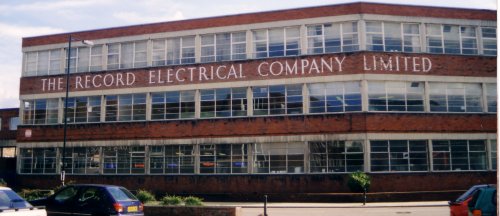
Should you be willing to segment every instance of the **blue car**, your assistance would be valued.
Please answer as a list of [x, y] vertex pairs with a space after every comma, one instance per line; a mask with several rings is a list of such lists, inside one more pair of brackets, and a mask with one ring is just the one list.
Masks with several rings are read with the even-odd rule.
[[111, 185], [85, 184], [76, 184], [74, 185], [68, 185], [62, 188], [55, 193], [47, 198], [31, 201], [31, 204], [35, 206], [45, 206], [48, 216], [78, 215], [101, 216], [120, 216], [124, 215], [129, 216], [143, 216], [143, 205], [133, 194], [123, 187]]

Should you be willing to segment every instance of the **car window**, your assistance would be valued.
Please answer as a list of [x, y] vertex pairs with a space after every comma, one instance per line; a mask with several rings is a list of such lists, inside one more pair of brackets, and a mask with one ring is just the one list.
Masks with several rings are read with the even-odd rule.
[[20, 208], [27, 208], [32, 207], [31, 205], [14, 192], [15, 191], [9, 190], [0, 190], [0, 209]]
[[72, 187], [69, 187], [62, 190], [57, 194], [55, 195], [54, 199], [59, 202], [63, 202], [72, 198], [76, 196], [78, 191], [76, 188]]
[[480, 188], [485, 187], [487, 186], [485, 185], [477, 185], [472, 187], [459, 197], [457, 198], [455, 202], [462, 202], [466, 200], [467, 199], [472, 196], [472, 194]]
[[117, 187], [108, 187], [107, 189], [113, 198], [117, 201], [124, 201], [137, 200], [137, 198], [125, 188]]
[[90, 202], [97, 203], [101, 201], [102, 199], [102, 194], [100, 189], [95, 187], [88, 187], [80, 194], [78, 198], [78, 202]]

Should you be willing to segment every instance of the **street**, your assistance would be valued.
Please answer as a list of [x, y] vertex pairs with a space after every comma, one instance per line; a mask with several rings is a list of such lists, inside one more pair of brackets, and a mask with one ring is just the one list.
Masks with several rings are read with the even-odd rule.
[[[406, 216], [404, 215], [413, 216], [438, 216], [449, 215], [449, 208], [445, 206], [417, 207], [395, 207], [348, 207], [347, 208], [341, 207], [340, 208], [334, 207], [297, 208], [287, 208], [283, 207], [275, 208], [268, 208], [267, 213], [270, 216], [323, 216], [340, 215], [371, 216], [384, 216], [399, 215]], [[252, 216], [263, 215], [263, 208], [245, 207], [247, 208], [242, 208], [243, 216]]]

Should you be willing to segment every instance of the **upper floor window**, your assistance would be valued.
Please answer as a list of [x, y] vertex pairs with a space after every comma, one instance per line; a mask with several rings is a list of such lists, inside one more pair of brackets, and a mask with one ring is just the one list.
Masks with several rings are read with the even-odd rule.
[[195, 63], [195, 36], [187, 36], [185, 37], [174, 38], [162, 39], [157, 39], [153, 40], [153, 47], [152, 52], [153, 66], [173, 65], [180, 64]]
[[243, 116], [247, 116], [247, 107], [246, 88], [226, 88], [224, 89], [214, 89], [200, 90], [201, 98], [200, 104], [201, 108], [201, 118], [212, 117], [222, 117]]
[[368, 81], [368, 88], [369, 110], [372, 111], [424, 111], [424, 84], [420, 82], [412, 82]]
[[[19, 123], [19, 117], [13, 117], [9, 119], [9, 130], [17, 130]], [[0, 130], [1, 128], [1, 117], [0, 119]]]
[[481, 34], [483, 46], [483, 53], [486, 55], [497, 55], [497, 43], [496, 32], [496, 28], [492, 27], [484, 27], [482, 28], [481, 29]]
[[477, 45], [476, 28], [471, 26], [444, 25], [432, 24], [426, 24], [427, 42], [427, 51], [431, 53], [461, 54], [478, 54]]
[[106, 121], [121, 121], [146, 120], [146, 94], [145, 93], [141, 94], [136, 94], [116, 95], [112, 95], [106, 96], [106, 118], [105, 116]]
[[77, 97], [68, 99], [67, 122], [69, 123], [92, 122], [99, 122], [101, 114], [101, 96], [91, 96], [89, 97]]
[[[82, 72], [97, 71], [102, 70], [102, 44], [97, 46], [87, 47], [79, 47], [71, 49], [70, 58], [70, 72], [73, 73], [78, 72]], [[67, 61], [67, 54], [66, 59]]]
[[482, 89], [480, 84], [474, 83], [430, 83], [430, 96], [429, 94], [430, 102], [430, 112], [482, 112]]
[[226, 33], [203, 35], [201, 37], [201, 62], [225, 61], [229, 60], [233, 60], [246, 59], [246, 32], [239, 32], [235, 33]]
[[190, 91], [184, 91], [162, 92], [157, 92], [151, 93], [152, 107], [151, 119], [174, 119], [195, 118], [195, 90]]
[[279, 28], [256, 30], [253, 31], [253, 51], [256, 58], [276, 57], [283, 56], [295, 56], [300, 55], [300, 27], [286, 27], [284, 28]]
[[38, 99], [36, 100], [28, 100], [24, 101], [24, 115], [23, 113], [24, 124], [54, 124], [58, 122], [58, 99]]
[[307, 26], [308, 53], [312, 54], [325, 53], [350, 52], [359, 50], [359, 44], [357, 26], [357, 22], [346, 22], [342, 23], [335, 23], [316, 25]]
[[24, 76], [40, 76], [58, 74], [64, 73], [61, 69], [61, 49], [55, 49], [53, 50], [42, 51], [34, 52], [27, 52], [25, 55]]
[[283, 85], [271, 86], [253, 87], [253, 105], [254, 115], [274, 115], [295, 114], [299, 114], [303, 113], [302, 90], [302, 85], [298, 84], [299, 85]]
[[147, 41], [135, 41], [137, 42], [116, 43], [108, 45], [108, 63], [107, 65], [108, 69], [115, 69], [132, 68], [143, 67], [147, 66]]
[[380, 22], [366, 21], [366, 42], [367, 50], [377, 51], [400, 52], [420, 52], [420, 42], [419, 25], [410, 23], [402, 23]]
[[486, 95], [487, 102], [487, 106], [488, 110], [486, 111], [494, 113], [497, 112], [497, 85], [495, 84], [486, 84], [486, 91], [487, 97]]
[[361, 104], [360, 81], [355, 81], [353, 82], [342, 82], [322, 83], [308, 84], [309, 96], [309, 112], [312, 113], [339, 112], [361, 111]]

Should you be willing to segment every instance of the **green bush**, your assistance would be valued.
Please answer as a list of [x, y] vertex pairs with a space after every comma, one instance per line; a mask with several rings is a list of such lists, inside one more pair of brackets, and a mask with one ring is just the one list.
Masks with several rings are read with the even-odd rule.
[[22, 197], [28, 201], [30, 201], [38, 199], [47, 197], [53, 193], [49, 190], [28, 189], [22, 189], [22, 191], [18, 194]]
[[181, 205], [183, 201], [182, 197], [173, 195], [167, 195], [161, 199], [161, 204], [164, 205]]
[[184, 198], [184, 202], [186, 206], [199, 206], [203, 205], [203, 199], [198, 197], [190, 196]]
[[366, 173], [359, 171], [352, 173], [349, 175], [348, 186], [352, 192], [361, 192], [368, 191], [371, 181], [370, 183], [370, 178]]
[[139, 190], [136, 195], [136, 196], [141, 202], [145, 204], [145, 203], [157, 201], [156, 200], [154, 196], [151, 192], [144, 190]]

